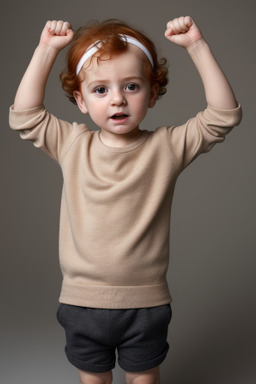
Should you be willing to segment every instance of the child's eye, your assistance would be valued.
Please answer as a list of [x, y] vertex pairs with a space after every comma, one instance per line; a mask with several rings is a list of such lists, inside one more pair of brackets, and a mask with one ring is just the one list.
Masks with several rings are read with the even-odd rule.
[[107, 91], [106, 87], [101, 86], [97, 88], [96, 87], [95, 92], [96, 94], [101, 95], [105, 94]]
[[134, 83], [129, 83], [131, 84], [127, 84], [125, 88], [125, 90], [130, 91], [136, 91], [139, 87], [138, 85]]

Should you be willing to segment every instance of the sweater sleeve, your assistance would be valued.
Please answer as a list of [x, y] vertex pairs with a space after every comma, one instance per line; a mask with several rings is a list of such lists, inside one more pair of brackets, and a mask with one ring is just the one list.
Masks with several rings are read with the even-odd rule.
[[232, 128], [240, 123], [242, 116], [242, 110], [240, 104], [237, 108], [230, 110], [216, 109], [208, 105], [204, 111], [200, 112], [193, 118], [187, 121], [184, 125], [168, 128], [168, 140], [171, 151], [175, 156], [181, 168], [185, 168], [190, 163], [200, 154], [210, 151], [215, 144], [225, 141], [225, 136], [230, 132]]
[[60, 162], [72, 143], [81, 132], [88, 131], [88, 128], [83, 124], [79, 124], [75, 123], [71, 124], [65, 121], [58, 119], [47, 111], [43, 105], [31, 109], [23, 111], [15, 111], [11, 105], [9, 115], [9, 122], [10, 126], [13, 130], [18, 131], [22, 139], [31, 141], [35, 147], [39, 148], [45, 152], [49, 156], [56, 161]]

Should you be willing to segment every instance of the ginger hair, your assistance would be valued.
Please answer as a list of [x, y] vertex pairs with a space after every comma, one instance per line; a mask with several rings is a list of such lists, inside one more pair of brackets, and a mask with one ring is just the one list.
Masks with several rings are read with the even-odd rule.
[[60, 75], [62, 86], [67, 96], [72, 103], [77, 104], [73, 94], [76, 91], [80, 91], [80, 85], [84, 78], [83, 75], [86, 71], [81, 71], [79, 75], [76, 74], [76, 68], [79, 61], [82, 56], [87, 49], [99, 39], [103, 44], [97, 52], [97, 60], [106, 60], [106, 56], [110, 58], [127, 50], [127, 43], [120, 38], [119, 34], [124, 34], [135, 38], [143, 44], [149, 51], [152, 57], [154, 64], [154, 69], [148, 60], [145, 55], [145, 70], [151, 84], [151, 86], [158, 84], [159, 86], [158, 98], [166, 93], [166, 86], [168, 83], [168, 71], [165, 57], [158, 60], [156, 50], [152, 41], [142, 33], [130, 27], [126, 24], [117, 20], [109, 20], [102, 22], [93, 22], [87, 26], [81, 27], [76, 31], [73, 41], [67, 53], [66, 62], [66, 67]]

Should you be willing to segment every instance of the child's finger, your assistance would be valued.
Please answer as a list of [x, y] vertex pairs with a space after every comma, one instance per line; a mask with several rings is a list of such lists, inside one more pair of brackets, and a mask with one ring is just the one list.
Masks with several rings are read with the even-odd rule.
[[63, 28], [64, 22], [61, 20], [57, 21], [57, 23], [55, 29], [55, 35], [60, 35]]
[[56, 28], [57, 24], [57, 21], [55, 20], [53, 20], [49, 22], [50, 27], [48, 28], [50, 29], [48, 29], [51, 34], [54, 35], [55, 33]]
[[46, 23], [45, 28], [48, 30], [50, 30], [51, 26], [51, 22], [49, 19]]
[[192, 18], [190, 16], [186, 16], [184, 19], [186, 26], [189, 28], [192, 26], [193, 22]]
[[45, 28], [49, 33], [53, 34], [54, 33], [53, 30], [52, 26], [53, 22], [54, 21], [48, 20], [45, 26]]

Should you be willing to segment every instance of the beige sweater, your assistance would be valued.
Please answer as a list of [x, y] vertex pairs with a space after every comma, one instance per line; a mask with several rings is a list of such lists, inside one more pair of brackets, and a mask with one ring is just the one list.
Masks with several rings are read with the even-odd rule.
[[103, 308], [134, 308], [155, 306], [169, 303], [171, 299], [166, 278], [169, 256], [170, 214], [175, 183], [180, 172], [201, 153], [209, 151], [215, 143], [223, 141], [225, 136], [233, 126], [239, 124], [241, 117], [241, 108], [230, 110], [217, 110], [209, 107], [182, 126], [158, 128], [155, 132], [145, 131], [138, 141], [127, 147], [113, 148], [104, 145], [100, 139], [99, 131], [91, 131], [83, 124], [70, 124], [58, 119], [46, 111], [44, 105], [24, 112], [10, 111], [10, 127], [19, 131], [22, 139], [31, 140], [36, 147], [40, 148], [60, 164], [64, 180], [61, 206], [59, 247], [61, 268], [63, 275], [63, 283], [59, 302], [81, 306]]

